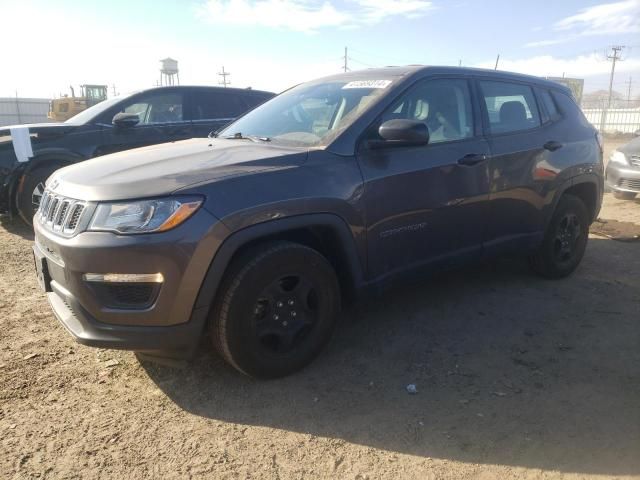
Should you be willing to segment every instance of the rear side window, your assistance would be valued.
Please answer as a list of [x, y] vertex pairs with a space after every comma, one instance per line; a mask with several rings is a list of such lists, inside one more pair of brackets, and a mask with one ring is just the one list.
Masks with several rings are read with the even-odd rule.
[[256, 94], [251, 94], [249, 95], [244, 95], [243, 99], [249, 109], [252, 109], [263, 103], [272, 97], [264, 97], [260, 95]]
[[220, 91], [195, 91], [193, 95], [194, 101], [194, 120], [229, 119], [237, 117], [246, 111], [248, 107], [241, 97], [235, 93]]
[[540, 90], [538, 91], [541, 102], [546, 114], [547, 119], [546, 117], [545, 121], [553, 121], [557, 120], [560, 116], [559, 112], [553, 99], [550, 92], [547, 90]]
[[506, 82], [486, 81], [481, 81], [480, 84], [488, 114], [491, 133], [504, 133], [531, 129], [540, 125], [540, 117], [531, 86]]

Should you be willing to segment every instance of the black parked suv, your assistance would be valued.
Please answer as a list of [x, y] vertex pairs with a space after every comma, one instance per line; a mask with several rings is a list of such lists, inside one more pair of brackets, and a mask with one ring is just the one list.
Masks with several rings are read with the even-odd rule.
[[50, 123], [0, 127], [0, 213], [20, 214], [23, 219], [30, 223], [41, 199], [45, 180], [58, 168], [101, 155], [143, 146], [197, 137], [206, 137], [209, 133], [222, 127], [237, 117], [274, 96], [273, 93], [245, 89], [175, 86], [154, 88], [111, 99], [98, 104], [62, 123]]
[[438, 67], [409, 67], [367, 70], [330, 77], [297, 86], [258, 107], [221, 131], [215, 139], [195, 139], [118, 153], [58, 170], [49, 180], [40, 209], [34, 218], [37, 275], [58, 319], [79, 342], [92, 346], [128, 349], [154, 355], [189, 357], [206, 331], [222, 356], [237, 369], [254, 377], [276, 377], [290, 373], [309, 363], [329, 340], [340, 305], [365, 288], [383, 285], [405, 275], [507, 252], [530, 256], [532, 269], [548, 278], [565, 277], [577, 267], [585, 252], [589, 225], [599, 212], [603, 188], [602, 150], [595, 129], [587, 122], [566, 88], [538, 78], [492, 71]]

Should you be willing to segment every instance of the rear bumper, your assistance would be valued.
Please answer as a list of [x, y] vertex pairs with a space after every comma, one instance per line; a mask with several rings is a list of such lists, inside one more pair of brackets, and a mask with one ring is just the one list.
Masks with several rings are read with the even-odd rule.
[[606, 183], [609, 188], [615, 191], [626, 192], [640, 193], [640, 168], [615, 164], [609, 162], [605, 172]]

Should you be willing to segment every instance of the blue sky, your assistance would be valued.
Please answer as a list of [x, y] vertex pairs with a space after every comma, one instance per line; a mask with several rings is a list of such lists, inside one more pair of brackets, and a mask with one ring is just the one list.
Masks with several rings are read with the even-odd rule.
[[493, 67], [497, 53], [501, 55], [500, 68], [538, 75], [565, 75], [586, 78], [586, 90], [607, 88], [610, 64], [604, 56], [612, 44], [628, 45], [617, 68], [615, 88], [626, 92], [628, 77], [634, 77], [634, 96], [640, 95], [640, 0], [626, 0], [610, 2], [565, 0], [561, 1], [367, 0], [196, 0], [188, 1], [166, 0], [56, 1], [0, 0], [3, 23], [0, 40], [3, 46], [3, 74], [0, 78], [0, 96], [14, 95], [51, 97], [67, 90], [69, 84], [94, 83], [114, 84], [119, 92], [152, 86], [158, 79], [159, 59], [169, 56], [178, 59], [182, 84], [217, 84], [222, 65], [230, 72], [232, 85], [280, 91], [298, 82], [341, 71], [344, 46], [349, 46], [349, 68], [356, 69], [395, 64], [438, 64]]

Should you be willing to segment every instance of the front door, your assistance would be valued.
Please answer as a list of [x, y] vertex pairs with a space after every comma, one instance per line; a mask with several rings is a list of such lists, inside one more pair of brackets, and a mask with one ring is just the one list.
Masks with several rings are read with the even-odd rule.
[[109, 119], [117, 113], [123, 112], [136, 114], [139, 118], [139, 123], [132, 127], [118, 127], [111, 125], [104, 130], [103, 144], [100, 149], [99, 155], [145, 146], [192, 138], [191, 123], [183, 116], [184, 104], [184, 92], [175, 90], [145, 92], [131, 98], [117, 109], [108, 113]]
[[465, 260], [479, 256], [481, 252], [489, 189], [488, 168], [489, 146], [476, 127], [474, 108], [469, 81], [458, 78], [444, 78], [420, 81], [403, 94], [372, 126], [368, 139], [375, 139], [379, 125], [389, 119], [410, 119], [426, 122], [431, 138], [426, 146], [371, 148], [365, 138], [359, 150], [358, 159], [363, 174], [368, 246], [368, 266], [370, 279], [378, 279], [416, 266]]

